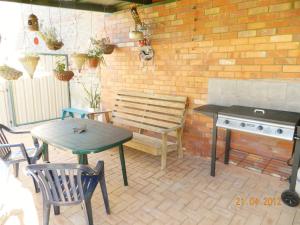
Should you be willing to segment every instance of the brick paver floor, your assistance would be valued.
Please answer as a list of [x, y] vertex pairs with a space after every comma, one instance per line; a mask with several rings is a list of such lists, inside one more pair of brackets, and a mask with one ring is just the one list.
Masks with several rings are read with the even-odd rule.
[[[183, 159], [177, 159], [176, 154], [172, 153], [168, 155], [168, 165], [165, 171], [160, 170], [160, 158], [129, 149], [125, 151], [126, 160], [129, 183], [128, 187], [123, 186], [119, 157], [117, 149], [107, 151], [89, 156], [89, 162], [93, 167], [98, 160], [105, 160], [105, 170], [112, 215], [106, 215], [99, 187], [95, 192], [92, 200], [94, 224], [124, 224], [136, 225], [140, 224], [183, 225], [209, 225], [213, 224], [220, 225], [281, 225], [300, 224], [300, 214], [299, 207], [291, 208], [284, 205], [280, 200], [280, 193], [288, 187], [288, 183], [277, 178], [247, 170], [233, 165], [224, 165], [218, 161], [217, 166], [217, 173], [215, 178], [209, 176], [209, 160], [194, 156], [186, 153]], [[84, 224], [84, 215], [79, 205], [70, 207], [62, 207], [60, 216], [55, 216], [51, 209], [50, 224], [63, 225], [79, 225]], [[25, 175], [23, 163], [21, 170], [19, 180], [32, 194], [40, 222], [42, 218], [42, 203], [41, 194], [35, 194], [31, 178]], [[69, 152], [50, 148], [50, 162], [76, 162], [77, 158]], [[25, 143], [31, 142], [29, 137], [22, 137]]]

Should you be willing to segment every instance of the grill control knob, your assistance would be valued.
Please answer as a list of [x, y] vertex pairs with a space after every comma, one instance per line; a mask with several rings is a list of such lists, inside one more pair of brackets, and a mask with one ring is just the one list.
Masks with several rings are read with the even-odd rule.
[[241, 127], [245, 127], [246, 125], [243, 121], [240, 125]]
[[263, 126], [260, 125], [256, 128], [261, 131], [263, 130]]
[[225, 124], [229, 124], [229, 120], [225, 120], [224, 123]]
[[279, 128], [280, 129], [277, 129], [276, 133], [278, 134], [282, 134], [283, 132], [283, 130]]

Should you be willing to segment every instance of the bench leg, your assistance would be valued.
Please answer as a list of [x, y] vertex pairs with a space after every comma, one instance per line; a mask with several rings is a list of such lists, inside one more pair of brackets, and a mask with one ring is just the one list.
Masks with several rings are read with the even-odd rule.
[[69, 114], [73, 119], [74, 117], [74, 113], [73, 112], [69, 112]]
[[177, 144], [178, 158], [183, 158], [183, 154], [182, 143], [182, 128], [179, 129], [178, 128], [176, 133], [177, 139]]
[[162, 142], [161, 157], [161, 168], [162, 170], [166, 168], [167, 156], [167, 134], [163, 134], [162, 137]]

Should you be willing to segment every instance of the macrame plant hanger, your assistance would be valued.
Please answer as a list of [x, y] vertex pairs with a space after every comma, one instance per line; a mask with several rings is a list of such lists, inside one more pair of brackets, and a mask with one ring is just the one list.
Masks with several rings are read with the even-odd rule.
[[[32, 53], [28, 53], [27, 48], [28, 50], [28, 46], [30, 43], [30, 41], [27, 34], [27, 30], [23, 20], [24, 16], [22, 5], [21, 6], [21, 15], [23, 27], [23, 44], [23, 56], [19, 58], [19, 60], [25, 70], [28, 74], [31, 79], [32, 79], [36, 70], [40, 57], [37, 55]], [[32, 3], [31, 6], [31, 15], [33, 15]]]

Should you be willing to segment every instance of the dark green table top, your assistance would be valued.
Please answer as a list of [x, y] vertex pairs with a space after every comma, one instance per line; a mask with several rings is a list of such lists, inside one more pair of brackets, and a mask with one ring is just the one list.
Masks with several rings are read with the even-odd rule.
[[[131, 131], [111, 125], [112, 124], [102, 123], [94, 120], [84, 119], [68, 119], [66, 120], [59, 120], [50, 122], [36, 127], [32, 129], [31, 133], [33, 137], [35, 137], [48, 144], [58, 148], [70, 150], [75, 154], [87, 154], [100, 152], [120, 145], [132, 139], [133, 135]], [[87, 130], [82, 133], [74, 133], [73, 128], [77, 128], [82, 126], [86, 124]]]

